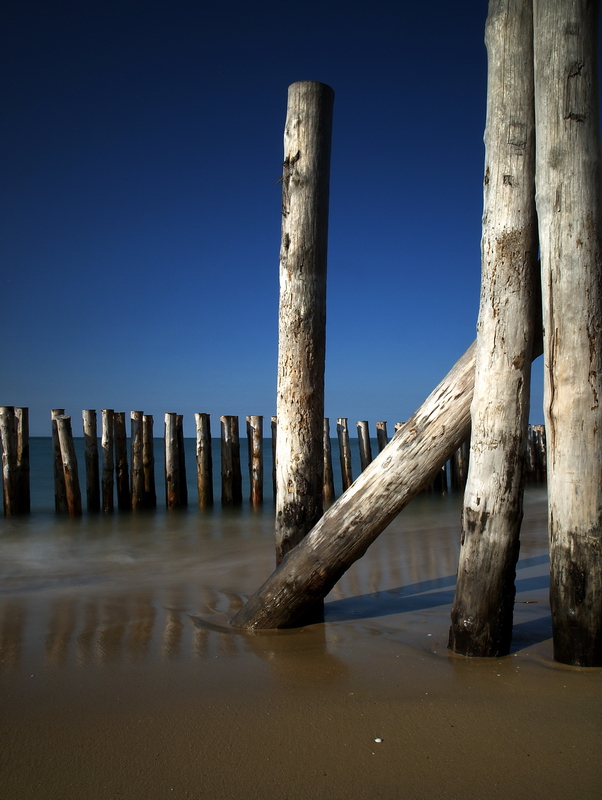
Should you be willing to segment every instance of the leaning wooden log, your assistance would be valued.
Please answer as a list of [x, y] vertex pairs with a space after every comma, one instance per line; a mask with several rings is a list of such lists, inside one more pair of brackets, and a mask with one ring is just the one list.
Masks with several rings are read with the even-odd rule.
[[130, 477], [128, 468], [127, 445], [126, 419], [125, 412], [114, 412], [113, 416], [114, 428], [114, 438], [115, 460], [116, 475], [117, 497], [118, 508], [121, 510], [131, 509]]
[[155, 475], [154, 438], [154, 420], [153, 415], [144, 414], [142, 420], [142, 456], [144, 483], [143, 503], [142, 504], [144, 508], [155, 508], [157, 504], [156, 492]]
[[0, 439], [2, 447], [2, 468], [4, 511], [5, 516], [12, 516], [18, 514], [17, 442], [15, 411], [14, 406], [2, 406], [0, 410]]
[[51, 415], [53, 454], [54, 487], [55, 503], [55, 511], [58, 513], [67, 513], [68, 509], [67, 506], [66, 493], [63, 470], [56, 418], [65, 414], [65, 409], [52, 409]]
[[598, 67], [599, 3], [588, 0], [534, 0], [534, 24], [536, 129], [536, 190], [542, 270], [542, 289], [545, 338], [544, 369], [544, 407], [548, 452], [547, 465], [551, 580], [550, 595], [555, 660], [583, 667], [602, 666], [602, 208]]
[[250, 502], [253, 508], [259, 508], [263, 502], [263, 416], [246, 416], [248, 455], [248, 462], [250, 489]]
[[273, 574], [232, 619], [232, 626], [249, 629], [285, 628], [293, 626], [319, 604], [349, 567], [364, 554], [367, 548], [417, 493], [431, 482], [437, 471], [468, 435], [470, 424], [470, 406], [474, 382], [474, 343], [418, 410], [352, 485], [324, 515], [314, 528], [285, 558]]
[[96, 512], [100, 511], [100, 485], [99, 462], [97, 430], [97, 417], [95, 409], [82, 410], [82, 416], [84, 440], [84, 457], [86, 480], [86, 488], [87, 510], [90, 512]]
[[114, 446], [113, 423], [114, 411], [111, 409], [102, 409], [101, 414], [101, 441], [102, 463], [101, 493], [102, 495], [102, 512], [111, 514], [114, 510]]
[[352, 472], [352, 463], [348, 427], [348, 422], [347, 418], [337, 418], [337, 434], [339, 446], [339, 453], [343, 492], [347, 490], [351, 485], [353, 481]]
[[240, 447], [238, 417], [233, 415], [220, 416], [221, 436], [221, 467], [222, 505], [229, 506], [242, 504], [242, 477], [240, 459]]
[[143, 456], [143, 411], [131, 411], [130, 416], [131, 433], [130, 442], [131, 453], [130, 470], [130, 482], [131, 500], [132, 508], [136, 510], [142, 508], [144, 503], [144, 479]]
[[358, 421], [356, 425], [358, 436], [358, 445], [359, 449], [361, 470], [363, 471], [372, 461], [372, 454], [369, 430], [369, 425], [368, 421]]
[[15, 407], [16, 442], [17, 448], [16, 460], [17, 464], [17, 506], [19, 514], [26, 514], [30, 512], [30, 471], [29, 448], [29, 409], [26, 407]]
[[196, 431], [196, 452], [197, 474], [198, 504], [200, 508], [208, 508], [212, 507], [214, 502], [213, 483], [213, 472], [212, 449], [210, 421], [210, 415], [207, 413], [195, 413]]
[[327, 506], [331, 505], [335, 498], [334, 481], [330, 432], [329, 418], [324, 418], [323, 444], [324, 452], [323, 505]]
[[79, 516], [82, 512], [81, 493], [79, 480], [77, 460], [72, 432], [71, 419], [70, 415], [60, 415], [55, 418], [61, 456], [65, 484], [67, 507], [68, 513], [72, 516]]
[[301, 81], [289, 86], [284, 142], [284, 169], [282, 179], [282, 235], [281, 239], [277, 408], [277, 484], [275, 538], [277, 562], [306, 535], [322, 514], [324, 385], [326, 312], [326, 279], [330, 157], [334, 93], [330, 87], [314, 81]]
[[379, 454], [385, 448], [388, 443], [387, 426], [386, 421], [377, 421], [376, 424], [377, 440]]
[[497, 657], [508, 654], [511, 642], [520, 527], [523, 514], [524, 460], [527, 445], [531, 366], [535, 320], [539, 303], [537, 219], [535, 209], [535, 131], [533, 81], [533, 33], [532, 0], [490, 0], [485, 35], [488, 57], [487, 119], [485, 134], [485, 165], [481, 293], [478, 323], [474, 395], [471, 410], [472, 422], [470, 460], [462, 517], [462, 532], [457, 583], [451, 617], [449, 649], [465, 656]]

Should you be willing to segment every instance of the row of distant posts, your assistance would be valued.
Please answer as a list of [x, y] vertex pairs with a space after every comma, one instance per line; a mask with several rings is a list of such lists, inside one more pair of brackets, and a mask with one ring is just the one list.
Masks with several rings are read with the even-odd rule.
[[[86, 506], [88, 511], [110, 513], [115, 510], [115, 495], [118, 509], [151, 509], [157, 506], [154, 447], [154, 417], [135, 410], [130, 413], [130, 444], [128, 461], [126, 413], [104, 408], [101, 412], [100, 453], [96, 410], [82, 411], [86, 484]], [[4, 511], [6, 516], [29, 513], [30, 507], [28, 409], [3, 405], [0, 409]], [[51, 413], [54, 460], [55, 511], [76, 516], [82, 514], [82, 495], [70, 416], [55, 408]], [[165, 473], [165, 501], [168, 508], [184, 507], [188, 502], [182, 414], [166, 413], [164, 435]], [[239, 506], [243, 499], [238, 416], [220, 416], [221, 440], [221, 503], [225, 506]], [[214, 503], [210, 415], [198, 412], [195, 416], [198, 506], [209, 509]], [[246, 416], [250, 502], [254, 508], [263, 504], [263, 416]], [[469, 448], [466, 442], [441, 469], [431, 486], [425, 488], [426, 492], [444, 494], [448, 489], [461, 490], [466, 480]], [[533, 482], [545, 481], [545, 426], [531, 426], [526, 464], [527, 478]], [[353, 482], [352, 455], [347, 418], [338, 418], [337, 425], [342, 487], [344, 492]], [[335, 493], [329, 418], [324, 418], [324, 503], [329, 506], [335, 499]], [[361, 471], [373, 460], [368, 421], [361, 421], [356, 424]], [[379, 453], [388, 443], [387, 422], [376, 422], [376, 439]], [[271, 417], [272, 450], [272, 478], [274, 497], [276, 489], [275, 450], [276, 436], [276, 417]], [[404, 423], [396, 423], [396, 432]]]

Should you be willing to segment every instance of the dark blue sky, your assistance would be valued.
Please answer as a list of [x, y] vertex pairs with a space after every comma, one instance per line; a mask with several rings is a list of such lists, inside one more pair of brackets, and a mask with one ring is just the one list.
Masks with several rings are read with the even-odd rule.
[[[214, 4], [181, 1], [32, 2], [5, 2], [1, 20], [2, 186], [2, 404], [30, 406], [32, 435], [48, 435], [50, 408], [65, 407], [80, 432], [81, 408], [139, 409], [154, 414], [159, 436], [165, 410], [185, 414], [186, 435], [194, 435], [194, 411], [210, 412], [218, 436], [220, 414], [274, 414], [275, 405], [282, 142], [288, 84], [305, 79], [324, 81], [335, 89], [329, 251], [326, 416], [347, 416], [353, 429], [358, 419], [398, 421], [408, 418], [474, 338], [478, 307], [486, 87], [485, 0], [420, 4], [307, 2], [299, 6], [275, 2]], [[535, 377], [533, 420], [541, 421], [541, 369]]]

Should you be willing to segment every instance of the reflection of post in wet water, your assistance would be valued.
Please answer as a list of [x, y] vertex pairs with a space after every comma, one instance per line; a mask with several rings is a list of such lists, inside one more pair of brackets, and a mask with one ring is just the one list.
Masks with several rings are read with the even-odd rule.
[[0, 671], [10, 671], [18, 665], [21, 658], [26, 617], [26, 608], [21, 602], [13, 601], [0, 609]]
[[166, 599], [166, 608], [165, 623], [161, 647], [161, 653], [166, 658], [173, 658], [180, 655], [184, 624], [182, 617], [186, 612], [186, 598], [184, 589], [180, 587], [170, 590]]
[[66, 661], [70, 642], [76, 628], [76, 605], [77, 601], [75, 596], [64, 596], [59, 598], [53, 603], [46, 637], [45, 652], [47, 662], [54, 665], [60, 665]]

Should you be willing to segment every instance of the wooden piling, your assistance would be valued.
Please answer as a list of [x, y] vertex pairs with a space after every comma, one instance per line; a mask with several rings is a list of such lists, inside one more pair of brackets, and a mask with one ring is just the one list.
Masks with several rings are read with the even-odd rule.
[[30, 513], [30, 470], [29, 447], [29, 409], [26, 407], [15, 407], [16, 440], [17, 448], [17, 495], [18, 513], [23, 514]]
[[65, 484], [60, 447], [58, 436], [58, 431], [56, 422], [56, 418], [65, 414], [65, 409], [53, 409], [51, 412], [51, 419], [53, 451], [54, 488], [55, 500], [55, 511], [58, 513], [67, 513], [68, 509], [67, 504]]
[[176, 427], [180, 477], [179, 482], [179, 505], [183, 507], [187, 505], [188, 501], [188, 494], [186, 470], [184, 433], [183, 430], [183, 415], [178, 414], [176, 417]]
[[197, 474], [198, 502], [200, 508], [208, 508], [212, 507], [214, 503], [213, 479], [212, 444], [211, 439], [210, 416], [208, 413], [195, 413], [196, 431], [196, 452]]
[[253, 508], [257, 508], [261, 506], [263, 502], [263, 416], [246, 416], [247, 432], [248, 456], [248, 463], [250, 486], [250, 502]]
[[271, 416], [271, 428], [272, 450], [272, 479], [273, 497], [274, 503], [276, 502], [277, 490], [277, 416]]
[[86, 480], [86, 492], [87, 508], [88, 512], [99, 512], [101, 506], [98, 444], [97, 429], [97, 415], [95, 410], [82, 410], [82, 416], [84, 440], [84, 457]]
[[377, 441], [379, 454], [384, 448], [388, 444], [387, 425], [387, 421], [378, 421], [376, 423]]
[[101, 414], [102, 425], [101, 440], [102, 464], [101, 493], [102, 495], [102, 512], [111, 514], [114, 510], [114, 445], [113, 422], [114, 413], [113, 409], [102, 409]]
[[281, 238], [277, 410], [278, 427], [277, 444], [277, 485], [275, 534], [277, 563], [306, 535], [322, 515], [324, 384], [326, 310], [326, 280], [330, 155], [334, 93], [330, 87], [314, 81], [300, 81], [289, 86], [284, 142], [284, 169], [282, 179], [282, 234]]
[[127, 445], [126, 418], [125, 412], [114, 412], [113, 416], [114, 430], [114, 443], [116, 472], [117, 502], [119, 510], [124, 510], [131, 509], [130, 477], [128, 468]]
[[71, 419], [70, 415], [60, 415], [55, 418], [61, 457], [65, 486], [67, 509], [70, 516], [79, 516], [82, 512], [81, 492], [80, 487], [77, 461], [72, 432]]
[[14, 406], [1, 406], [0, 411], [0, 439], [2, 446], [2, 474], [3, 482], [4, 514], [9, 517], [18, 514], [17, 440], [15, 412]]
[[155, 508], [157, 504], [155, 477], [154, 436], [154, 420], [153, 415], [144, 414], [142, 420], [142, 458], [144, 482], [143, 508]]
[[450, 483], [452, 491], [460, 491], [464, 489], [468, 472], [470, 442], [466, 441], [461, 445], [451, 457], [450, 462]]
[[360, 458], [361, 472], [372, 462], [372, 454], [369, 430], [369, 425], [368, 421], [359, 421], [356, 423], [358, 438], [358, 443]]
[[352, 463], [348, 427], [348, 422], [347, 418], [337, 418], [337, 434], [338, 438], [343, 492], [347, 490], [353, 481], [352, 472]]
[[335, 498], [334, 479], [332, 459], [329, 418], [324, 418], [324, 432], [323, 436], [324, 458], [324, 473], [323, 496], [323, 503], [325, 507], [331, 505]]
[[530, 374], [539, 296], [537, 273], [537, 225], [534, 189], [535, 163], [535, 122], [534, 117], [532, 0], [490, 0], [485, 36], [489, 63], [488, 78], [481, 286], [474, 393], [471, 410], [472, 427], [470, 460], [462, 517], [462, 537], [456, 590], [451, 615], [449, 648], [465, 656], [496, 657], [508, 654], [511, 642], [515, 587], [514, 583], [523, 508], [524, 466], [528, 426]]
[[144, 503], [144, 479], [143, 456], [143, 411], [131, 411], [130, 416], [131, 429], [130, 442], [131, 459], [130, 464], [130, 481], [131, 501], [132, 509], [136, 510], [142, 508]]
[[179, 452], [179, 440], [177, 419], [178, 415], [174, 412], [168, 412], [164, 414], [165, 430], [164, 436], [165, 458], [165, 475], [166, 497], [166, 505], [168, 509], [180, 507], [181, 503], [181, 475], [180, 471], [181, 467], [181, 460]]
[[222, 505], [227, 506], [239, 505], [242, 501], [242, 479], [240, 457], [240, 449], [238, 417], [233, 415], [225, 415], [220, 417], [221, 438], [221, 467]]
[[598, 62], [599, 3], [592, 0], [534, 0], [534, 26], [536, 133], [536, 190], [541, 259], [544, 330], [544, 408], [548, 451], [547, 466], [550, 550], [550, 601], [552, 617], [554, 658], [561, 663], [585, 667], [602, 667], [602, 292], [602, 204]]

